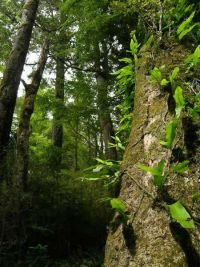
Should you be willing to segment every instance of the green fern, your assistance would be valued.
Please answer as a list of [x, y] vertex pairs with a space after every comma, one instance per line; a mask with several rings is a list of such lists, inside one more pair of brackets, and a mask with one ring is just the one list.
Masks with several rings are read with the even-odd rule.
[[166, 128], [166, 136], [165, 141], [162, 141], [159, 143], [169, 149], [171, 149], [176, 135], [177, 123], [177, 121], [175, 120], [171, 120], [173, 121], [170, 121]]
[[195, 14], [195, 10], [187, 19], [180, 24], [177, 30], [177, 35], [178, 33], [179, 40], [183, 39], [184, 36], [193, 30], [193, 28], [199, 24], [200, 23], [196, 23], [192, 25], [191, 25], [193, 18]]

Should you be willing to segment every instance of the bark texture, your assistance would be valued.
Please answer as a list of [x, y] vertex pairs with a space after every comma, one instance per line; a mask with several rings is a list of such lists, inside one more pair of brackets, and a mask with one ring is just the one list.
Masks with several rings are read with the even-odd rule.
[[5, 163], [6, 150], [6, 146], [8, 145], [12, 122], [15, 105], [16, 101], [17, 93], [23, 68], [28, 50], [31, 37], [32, 30], [36, 16], [39, 0], [27, 0], [24, 6], [21, 22], [19, 29], [16, 35], [15, 41], [10, 55], [6, 66], [0, 86], [0, 171], [0, 175], [3, 175], [3, 166]]
[[44, 42], [42, 49], [37, 67], [35, 71], [32, 76], [32, 80], [30, 84], [26, 85], [25, 83], [25, 88], [26, 92], [22, 112], [20, 118], [19, 126], [17, 134], [17, 147], [16, 170], [16, 180], [18, 184], [22, 185], [24, 190], [26, 190], [27, 186], [28, 169], [29, 153], [29, 146], [30, 126], [30, 122], [32, 114], [34, 110], [34, 106], [35, 100], [41, 81], [47, 58], [48, 51], [49, 47], [49, 43], [47, 39]]
[[[185, 123], [180, 122], [178, 128], [178, 133], [175, 142], [174, 150], [170, 151], [162, 147], [158, 142], [165, 139], [165, 131], [166, 125], [174, 115], [174, 106], [172, 92], [165, 90], [150, 82], [149, 71], [155, 66], [159, 67], [165, 63], [169, 72], [176, 66], [183, 66], [184, 59], [188, 52], [185, 47], [170, 40], [167, 47], [163, 50], [158, 50], [154, 55], [151, 49], [144, 47], [141, 49], [139, 61], [136, 71], [136, 81], [133, 120], [132, 129], [128, 146], [126, 150], [123, 162], [120, 198], [124, 200], [130, 213], [130, 220], [127, 224], [119, 223], [116, 215], [111, 224], [106, 246], [105, 261], [105, 267], [168, 267], [183, 267], [188, 266], [195, 267], [200, 266], [200, 231], [199, 226], [191, 230], [181, 228], [178, 223], [172, 222], [169, 215], [163, 207], [159, 206], [160, 202], [164, 201], [171, 204], [179, 200], [187, 207], [193, 217], [197, 219], [200, 215], [198, 207], [193, 207], [191, 195], [199, 190], [199, 186], [200, 161], [199, 156], [195, 150], [195, 143], [190, 139], [190, 144], [193, 148], [190, 170], [187, 174], [181, 175], [173, 175], [168, 178], [167, 182], [162, 191], [157, 191], [152, 180], [152, 176], [142, 171], [135, 166], [138, 164], [153, 166], [163, 158], [168, 162], [188, 158], [190, 153], [186, 144], [187, 134], [185, 130]], [[154, 200], [145, 192], [147, 189], [154, 198]]]

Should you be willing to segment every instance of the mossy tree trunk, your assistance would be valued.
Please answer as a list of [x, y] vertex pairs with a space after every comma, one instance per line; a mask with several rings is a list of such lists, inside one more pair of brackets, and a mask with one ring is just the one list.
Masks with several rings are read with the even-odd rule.
[[49, 47], [49, 41], [46, 39], [44, 42], [37, 67], [32, 76], [32, 80], [30, 84], [24, 84], [26, 93], [25, 94], [24, 102], [21, 115], [20, 117], [19, 126], [17, 134], [17, 146], [16, 169], [16, 180], [17, 184], [22, 185], [24, 191], [27, 187], [28, 168], [29, 154], [29, 146], [30, 126], [30, 122], [32, 114], [34, 110], [34, 106], [35, 100], [41, 81], [47, 58], [48, 51]]
[[25, 61], [28, 50], [32, 32], [32, 30], [36, 16], [39, 0], [27, 0], [25, 3], [22, 15], [21, 24], [17, 33], [13, 47], [6, 66], [0, 86], [0, 177], [5, 176], [6, 147], [7, 147], [9, 140], [12, 122], [14, 110], [16, 102], [17, 94], [18, 89]]
[[[165, 129], [167, 124], [174, 116], [173, 92], [150, 82], [149, 71], [155, 66], [159, 67], [165, 63], [169, 72], [176, 66], [182, 67], [185, 57], [188, 52], [184, 46], [170, 40], [163, 50], [159, 49], [153, 54], [152, 49], [142, 48], [139, 57], [139, 61], [136, 70], [136, 79], [133, 121], [129, 144], [126, 150], [121, 171], [122, 175], [120, 195], [118, 196], [125, 202], [130, 215], [130, 219], [126, 224], [120, 223], [119, 216], [115, 215], [110, 227], [109, 234], [107, 240], [105, 256], [105, 267], [137, 267], [141, 266], [156, 267], [181, 267], [188, 266], [195, 267], [200, 266], [200, 229], [197, 225], [195, 229], [187, 229], [181, 228], [179, 224], [172, 221], [166, 210], [159, 204], [164, 201], [170, 205], [178, 200], [189, 210], [191, 215], [198, 220], [200, 213], [198, 207], [194, 206], [192, 202], [192, 194], [199, 191], [199, 185], [200, 160], [194, 145], [197, 140], [186, 140], [188, 133], [182, 118], [179, 123], [174, 147], [172, 151], [166, 149], [159, 144], [160, 140], [165, 140]], [[141, 164], [153, 166], [162, 159], [165, 159], [168, 164], [186, 159], [190, 159], [190, 168], [189, 172], [183, 175], [173, 175], [168, 178], [166, 183], [162, 190], [158, 191], [153, 184], [152, 177], [148, 174], [137, 168], [137, 164]], [[146, 193], [146, 189], [154, 197], [152, 198]], [[180, 75], [184, 78], [184, 71]], [[191, 127], [189, 131], [195, 131]], [[186, 146], [189, 141], [190, 147]]]

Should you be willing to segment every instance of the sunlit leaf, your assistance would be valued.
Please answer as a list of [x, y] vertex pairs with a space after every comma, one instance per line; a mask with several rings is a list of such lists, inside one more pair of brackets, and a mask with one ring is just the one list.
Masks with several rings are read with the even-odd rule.
[[156, 67], [150, 72], [150, 75], [151, 81], [158, 82], [160, 83], [162, 79], [162, 74], [160, 70]]
[[175, 67], [175, 69], [174, 69], [169, 77], [169, 79], [171, 83], [172, 85], [177, 76], [180, 70], [179, 67]]
[[160, 84], [162, 85], [160, 86], [167, 86], [169, 83], [170, 82], [165, 79], [162, 79]]
[[187, 228], [195, 228], [194, 222], [190, 215], [182, 204], [178, 201], [177, 202], [171, 205], [167, 205], [169, 209], [171, 217], [177, 221], [182, 227]]
[[166, 177], [163, 174], [164, 167], [166, 162], [164, 161], [166, 160], [161, 160], [158, 164], [158, 165], [153, 167], [149, 167], [144, 165], [137, 165], [138, 169], [139, 167], [140, 169], [152, 174], [154, 177], [154, 184], [159, 187], [163, 185], [165, 181]]
[[165, 141], [161, 141], [160, 144], [170, 149], [172, 148], [172, 145], [176, 135], [177, 121], [175, 120], [171, 120], [173, 121], [170, 121], [166, 128], [166, 139]]
[[177, 118], [179, 118], [182, 110], [183, 109], [185, 105], [185, 101], [183, 96], [182, 89], [180, 86], [178, 86], [175, 91], [174, 97], [176, 104], [176, 110], [175, 108]]
[[126, 207], [124, 203], [118, 198], [112, 198], [110, 202], [113, 209], [114, 209], [121, 214], [125, 214], [126, 210]]

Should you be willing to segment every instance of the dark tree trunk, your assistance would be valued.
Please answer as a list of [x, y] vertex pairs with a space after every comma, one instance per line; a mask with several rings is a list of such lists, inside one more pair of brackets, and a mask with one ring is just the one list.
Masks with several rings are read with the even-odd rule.
[[[63, 135], [63, 117], [64, 97], [65, 75], [65, 56], [59, 54], [62, 54], [66, 46], [67, 42], [66, 34], [62, 29], [58, 37], [59, 42], [56, 53], [57, 53], [56, 58], [56, 76], [55, 91], [56, 103], [55, 110], [53, 116], [53, 120], [52, 135], [54, 150], [54, 154], [52, 159], [55, 170], [59, 170], [61, 166], [62, 158]], [[62, 13], [61, 16], [61, 22], [62, 24], [64, 20], [64, 16]]]
[[[190, 150], [192, 146], [192, 158], [189, 158], [189, 152], [187, 144], [187, 136], [185, 123], [181, 122], [179, 124], [174, 148], [172, 151], [166, 149], [159, 144], [160, 140], [164, 140], [166, 125], [174, 116], [173, 94], [157, 85], [151, 83], [148, 75], [149, 67], [152, 66], [152, 57], [151, 50], [144, 47], [140, 54], [140, 59], [136, 71], [136, 77], [135, 98], [132, 129], [128, 146], [125, 153], [123, 164], [120, 197], [125, 202], [130, 213], [130, 221], [124, 224], [117, 222], [117, 216], [113, 219], [106, 245], [105, 267], [136, 267], [140, 266], [149, 267], [167, 267], [165, 266], [182, 267], [196, 267], [200, 266], [200, 231], [198, 225], [194, 230], [181, 228], [179, 224], [172, 221], [168, 213], [161, 205], [159, 207], [159, 201], [164, 201], [171, 204], [178, 200], [186, 206], [194, 218], [200, 218], [199, 207], [192, 204], [192, 195], [199, 190], [199, 172], [200, 160], [195, 148], [197, 140], [190, 139]], [[151, 175], [140, 170], [136, 165], [141, 164], [152, 166], [164, 158], [169, 165], [171, 161], [177, 161], [181, 155], [185, 158], [191, 159], [190, 170], [187, 174], [181, 175], [171, 175], [167, 178], [167, 182], [162, 191], [157, 190], [153, 184]], [[169, 72], [176, 66], [184, 66], [183, 62], [187, 56], [188, 52], [183, 45], [178, 44], [172, 40], [164, 44], [169, 46], [166, 50], [157, 51], [154, 66], [159, 66], [166, 64]], [[154, 200], [146, 193], [146, 189], [153, 196]], [[181, 73], [181, 77], [185, 77], [184, 69]], [[190, 132], [194, 131], [191, 125]], [[174, 152], [179, 150], [179, 154]]]
[[[55, 87], [56, 95], [55, 93], [56, 99], [56, 107], [54, 115], [53, 135], [53, 145], [58, 148], [62, 148], [63, 140], [63, 125], [62, 120], [63, 116], [63, 112], [64, 94], [64, 75], [65, 73], [64, 60], [63, 58], [57, 57], [56, 66], [56, 83]], [[59, 161], [61, 161], [61, 156], [60, 154]]]
[[20, 117], [19, 126], [17, 134], [17, 147], [16, 170], [16, 183], [22, 185], [24, 190], [26, 190], [27, 186], [28, 169], [29, 155], [29, 147], [30, 125], [30, 121], [34, 108], [35, 99], [40, 85], [47, 58], [48, 51], [49, 47], [48, 40], [45, 40], [43, 46], [37, 67], [32, 76], [32, 81], [29, 85], [24, 84], [26, 93], [25, 92], [25, 97], [21, 115]]
[[56, 64], [56, 80], [55, 89], [56, 105], [54, 113], [53, 123], [52, 134], [53, 144], [54, 148], [53, 163], [55, 170], [59, 170], [61, 165], [62, 160], [62, 156], [63, 136], [63, 120], [62, 122], [63, 116], [64, 95], [64, 73], [65, 75], [64, 59], [59, 57], [57, 57]]
[[75, 124], [75, 129], [74, 144], [74, 170], [77, 171], [79, 169], [78, 164], [78, 140], [79, 124], [79, 119], [77, 116]]
[[2, 80], [0, 86], [0, 176], [3, 176], [4, 172], [4, 167], [6, 155], [6, 146], [8, 145], [11, 128], [14, 110], [16, 102], [17, 93], [21, 77], [22, 72], [28, 50], [32, 32], [32, 30], [36, 16], [39, 0], [27, 0], [24, 6], [23, 14], [22, 15], [21, 24], [17, 33], [13, 47], [5, 69]]

